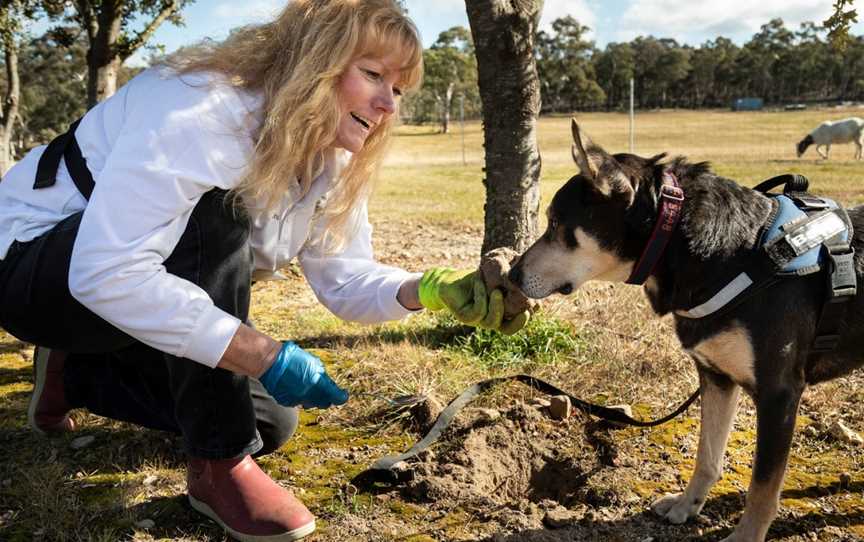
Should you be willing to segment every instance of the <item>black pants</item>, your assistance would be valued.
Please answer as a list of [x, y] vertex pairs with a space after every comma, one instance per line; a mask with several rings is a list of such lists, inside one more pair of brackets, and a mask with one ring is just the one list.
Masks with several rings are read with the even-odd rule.
[[[132, 338], [80, 305], [68, 292], [68, 275], [71, 253], [81, 218], [80, 212], [58, 223], [51, 231], [27, 243], [15, 243], [0, 264], [0, 326], [22, 341], [70, 352], [64, 370], [66, 398], [72, 407], [84, 407], [96, 414], [182, 435], [187, 451], [191, 456], [214, 459], [235, 457], [250, 453], [266, 454], [277, 449], [295, 432], [298, 417], [296, 409], [279, 406], [255, 379], [162, 353]], [[248, 220], [225, 201], [225, 191], [215, 189], [201, 197], [177, 246], [165, 263], [168, 272], [194, 282], [207, 292], [218, 307], [246, 322], [248, 316], [252, 267]]]

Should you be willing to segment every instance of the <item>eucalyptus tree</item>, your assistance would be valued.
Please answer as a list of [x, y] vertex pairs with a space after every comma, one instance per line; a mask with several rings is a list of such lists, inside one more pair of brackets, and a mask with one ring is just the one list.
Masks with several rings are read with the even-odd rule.
[[857, 11], [852, 8], [855, 0], [834, 0], [832, 15], [823, 21], [823, 26], [829, 31], [828, 38], [830, 43], [835, 50], [844, 51], [853, 40], [849, 35], [851, 24], [857, 22]]
[[659, 93], [660, 107], [666, 107], [672, 105], [676, 106], [680, 105], [677, 90], [681, 88], [680, 84], [688, 75], [691, 69], [690, 58], [692, 50], [679, 45], [676, 40], [668, 38], [658, 40], [661, 47], [661, 53], [655, 65], [655, 71], [653, 75], [655, 82], [655, 86]]
[[657, 66], [664, 51], [661, 42], [652, 36], [639, 36], [631, 42], [635, 58], [635, 75], [636, 97], [639, 107], [645, 108], [659, 106], [660, 101], [662, 81], [657, 81]]
[[709, 40], [693, 50], [690, 58], [691, 70], [684, 86], [690, 92], [690, 101], [688, 105], [695, 107], [701, 107], [712, 104], [714, 99], [713, 92], [717, 85], [717, 70], [722, 52]]
[[597, 82], [594, 66], [591, 60], [595, 50], [594, 43], [585, 38], [590, 29], [569, 15], [555, 20], [551, 23], [551, 34], [544, 31], [538, 32], [535, 45], [538, 73], [541, 83], [541, 98], [546, 110], [559, 111], [570, 111], [584, 107], [594, 107], [603, 103], [606, 98], [605, 92]]
[[42, 0], [45, 9], [50, 18], [64, 25], [54, 29], [55, 38], [62, 43], [71, 44], [79, 33], [83, 32], [88, 39], [87, 63], [88, 67], [87, 88], [87, 106], [91, 107], [116, 91], [118, 74], [123, 63], [149, 41], [156, 29], [166, 21], [178, 26], [184, 25], [180, 10], [195, 0], [74, 0], [71, 4], [66, 0]]
[[635, 56], [633, 48], [629, 43], [612, 43], [607, 44], [605, 50], [596, 52], [592, 59], [598, 83], [606, 95], [606, 108], [610, 109], [623, 106], [629, 98], [630, 81], [635, 76]]
[[34, 7], [31, 2], [24, 0], [1, 0], [0, 5], [0, 46], [3, 50], [4, 78], [4, 92], [2, 106], [0, 106], [0, 175], [4, 174], [8, 168], [12, 166], [14, 151], [13, 137], [15, 125], [19, 120], [19, 111], [21, 90], [19, 68], [19, 51], [21, 43], [25, 36], [26, 21], [34, 16]]
[[424, 51], [424, 84], [421, 93], [428, 93], [433, 99], [439, 114], [442, 133], [448, 133], [454, 96], [461, 94], [468, 98], [470, 102], [477, 99], [477, 68], [473, 45], [469, 31], [463, 27], [457, 26], [442, 32], [432, 46]]
[[22, 46], [20, 57], [22, 93], [20, 114], [21, 122], [17, 136], [19, 153], [47, 142], [57, 135], [67, 130], [70, 124], [86, 112], [87, 78], [86, 52], [87, 48], [86, 38], [82, 35], [74, 42], [65, 47], [58, 46], [50, 32], [29, 40]]
[[785, 66], [780, 60], [792, 46], [794, 41], [794, 34], [785, 27], [781, 18], [775, 18], [761, 26], [759, 31], [743, 46], [739, 64], [740, 76], [749, 80], [748, 90], [750, 95], [763, 97], [766, 101], [777, 102], [786, 94], [784, 74]]

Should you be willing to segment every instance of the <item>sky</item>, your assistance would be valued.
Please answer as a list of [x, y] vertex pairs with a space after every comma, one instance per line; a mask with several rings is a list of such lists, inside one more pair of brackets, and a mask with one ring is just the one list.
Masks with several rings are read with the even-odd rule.
[[[658, 38], [670, 37], [695, 46], [721, 35], [740, 45], [747, 41], [771, 18], [781, 17], [789, 29], [797, 29], [803, 20], [819, 23], [831, 14], [833, 0], [715, 0], [710, 2], [695, 0], [545, 0], [540, 27], [548, 30], [553, 19], [570, 15], [591, 29], [589, 36], [600, 49], [610, 42], [629, 41], [640, 35], [651, 35]], [[226, 37], [232, 27], [268, 20], [283, 4], [285, 0], [197, 0], [183, 11], [187, 26], [180, 28], [164, 23], [154, 35], [154, 42], [164, 45], [167, 52], [208, 37], [216, 40]], [[406, 0], [409, 14], [418, 26], [425, 46], [432, 45], [440, 32], [454, 26], [468, 26], [463, 0]], [[864, 19], [852, 27], [852, 34], [864, 35]], [[143, 62], [144, 55], [140, 52], [130, 61], [133, 65]]]

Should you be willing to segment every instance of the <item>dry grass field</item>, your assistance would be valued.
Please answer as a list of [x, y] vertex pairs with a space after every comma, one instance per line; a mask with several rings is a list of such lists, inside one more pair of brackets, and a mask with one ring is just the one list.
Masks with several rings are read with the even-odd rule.
[[[680, 526], [668, 526], [645, 511], [655, 497], [683, 488], [693, 464], [698, 436], [698, 402], [677, 420], [655, 429], [617, 429], [578, 415], [563, 421], [553, 421], [529, 405], [539, 395], [517, 384], [504, 385], [477, 399], [452, 432], [422, 460], [414, 480], [398, 486], [351, 483], [376, 458], [406, 449], [419, 436], [413, 413], [390, 408], [382, 398], [416, 393], [445, 404], [468, 384], [493, 376], [524, 372], [544, 378], [587, 400], [632, 406], [639, 417], [655, 417], [672, 409], [696, 387], [696, 373], [674, 337], [670, 319], [655, 319], [638, 287], [593, 283], [570, 296], [549, 298], [527, 329], [508, 340], [488, 333], [474, 334], [444, 317], [427, 314], [380, 326], [366, 327], [341, 322], [319, 305], [295, 268], [286, 280], [255, 285], [252, 316], [259, 328], [277, 337], [295, 340], [320, 354], [337, 380], [353, 392], [345, 407], [304, 413], [299, 433], [280, 451], [259, 461], [274, 478], [295, 490], [321, 520], [312, 541], [617, 541], [718, 540], [728, 535], [741, 513], [755, 441], [755, 420], [751, 401], [743, 397], [728, 452], [726, 474], [710, 495], [701, 518]], [[191, 510], [185, 499], [184, 461], [177, 437], [75, 412], [81, 429], [76, 434], [46, 440], [26, 427], [26, 407], [31, 388], [32, 347], [0, 332], [0, 540], [224, 540], [220, 529]], [[401, 127], [371, 206], [378, 259], [416, 271], [439, 265], [475, 267], [482, 239], [482, 134], [479, 122], [470, 122], [465, 129], [465, 165], [458, 122], [450, 135], [437, 134], [434, 127]], [[852, 145], [835, 146], [830, 161], [818, 161], [812, 149], [799, 161], [792, 146], [821, 120], [864, 114], [864, 108], [794, 112], [649, 112], [637, 116], [636, 153], [648, 155], [663, 152], [711, 162], [715, 171], [749, 186], [777, 173], [796, 172], [809, 176], [812, 190], [851, 205], [864, 203], [864, 162], [854, 162]], [[864, 540], [864, 447], [832, 440], [825, 429], [837, 420], [864, 433], [864, 374], [860, 373], [809, 390], [803, 402], [779, 516], [768, 536], [772, 541]], [[569, 118], [543, 118], [539, 124], [544, 203], [571, 174]], [[581, 114], [582, 129], [609, 151], [627, 151], [627, 115]], [[497, 410], [502, 417], [479, 423], [476, 406]]]

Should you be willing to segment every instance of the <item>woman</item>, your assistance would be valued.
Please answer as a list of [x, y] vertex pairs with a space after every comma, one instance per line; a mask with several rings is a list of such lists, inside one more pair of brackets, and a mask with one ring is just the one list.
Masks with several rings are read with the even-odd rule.
[[[295, 256], [318, 299], [339, 317], [363, 323], [399, 319], [420, 308], [447, 309], [467, 324], [502, 329], [501, 292], [488, 293], [476, 274], [436, 268], [421, 275], [378, 264], [373, 260], [366, 204], [374, 171], [381, 161], [402, 92], [416, 87], [421, 77], [422, 47], [415, 28], [393, 0], [294, 0], [272, 23], [240, 29], [222, 44], [194, 47], [139, 75], [52, 142], [29, 153], [0, 183], [0, 325], [18, 338], [36, 344], [34, 392], [28, 413], [32, 427], [42, 432], [74, 430], [68, 410], [83, 407], [96, 414], [181, 434], [189, 457], [187, 473], [190, 503], [241, 540], [297, 540], [315, 530], [314, 516], [293, 495], [270, 479], [250, 457], [276, 451], [297, 428], [297, 406], [325, 408], [344, 403], [349, 396], [326, 373], [320, 361], [291, 342], [281, 343], [247, 325], [251, 281], [272, 277]], [[503, 326], [511, 333], [526, 323], [524, 317]]]

